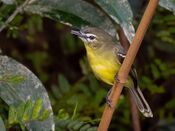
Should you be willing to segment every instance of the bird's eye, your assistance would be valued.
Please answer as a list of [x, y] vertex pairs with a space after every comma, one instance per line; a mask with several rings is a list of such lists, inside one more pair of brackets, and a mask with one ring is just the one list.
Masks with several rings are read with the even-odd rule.
[[95, 36], [91, 36], [93, 35], [89, 36], [90, 41], [91, 40], [94, 40], [95, 38]]

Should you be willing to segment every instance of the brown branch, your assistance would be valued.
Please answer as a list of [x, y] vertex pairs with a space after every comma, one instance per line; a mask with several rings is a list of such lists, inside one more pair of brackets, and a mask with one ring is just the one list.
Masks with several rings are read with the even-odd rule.
[[111, 94], [109, 97], [113, 106], [114, 107], [108, 107], [110, 106], [106, 105], [98, 128], [98, 131], [107, 131], [112, 118], [113, 113], [115, 109], [115, 105], [117, 104], [119, 98], [125, 82], [126, 82], [127, 78], [128, 75], [135, 58], [142, 41], [145, 34], [147, 30], [149, 24], [151, 20], [156, 8], [158, 4], [159, 0], [150, 0], [148, 5], [143, 16], [141, 21], [136, 32], [136, 34], [129, 49], [122, 65], [118, 73], [118, 77], [119, 81], [115, 81], [114, 85], [113, 85]]
[[[141, 131], [140, 123], [139, 118], [139, 113], [136, 105], [134, 100], [132, 96], [132, 94], [130, 94], [132, 92], [129, 92], [130, 102], [131, 106], [132, 122], [132, 126], [134, 131]], [[123, 29], [120, 27], [118, 32], [119, 36], [119, 39], [121, 44], [127, 52], [127, 49], [128, 51], [129, 45], [130, 45], [128, 40], [127, 39], [127, 38], [124, 33]]]
[[131, 92], [129, 92], [131, 107], [132, 119], [132, 123], [133, 127], [132, 125], [134, 131], [141, 131], [140, 121], [139, 117], [139, 113], [136, 105], [133, 97], [132, 96]]

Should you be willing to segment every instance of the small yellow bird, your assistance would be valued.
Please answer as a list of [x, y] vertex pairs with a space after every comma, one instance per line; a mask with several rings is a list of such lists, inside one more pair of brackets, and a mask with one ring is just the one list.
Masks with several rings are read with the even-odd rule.
[[[110, 85], [114, 85], [115, 77], [117, 74], [125, 57], [126, 52], [123, 48], [119, 43], [115, 43], [110, 35], [101, 29], [93, 27], [86, 27], [82, 29], [81, 30], [77, 29], [72, 30], [71, 33], [78, 36], [84, 43], [86, 50], [89, 63], [96, 77], [100, 79], [106, 83]], [[130, 72], [129, 76], [125, 84], [125, 87], [128, 87], [129, 91], [131, 92], [134, 99], [138, 108], [143, 114], [146, 117], [153, 117], [152, 111], [151, 110], [142, 93], [137, 84], [137, 73], [135, 69], [133, 68]]]

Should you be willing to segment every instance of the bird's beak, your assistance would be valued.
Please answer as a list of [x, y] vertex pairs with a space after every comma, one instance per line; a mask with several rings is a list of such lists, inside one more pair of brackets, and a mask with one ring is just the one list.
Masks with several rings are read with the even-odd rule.
[[85, 33], [84, 33], [79, 29], [72, 29], [71, 32], [71, 34], [75, 35], [81, 38], [86, 39], [87, 37]]

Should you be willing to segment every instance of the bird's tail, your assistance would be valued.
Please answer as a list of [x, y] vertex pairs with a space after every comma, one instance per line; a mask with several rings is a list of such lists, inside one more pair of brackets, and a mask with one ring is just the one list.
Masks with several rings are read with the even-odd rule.
[[135, 101], [137, 106], [141, 113], [144, 113], [142, 114], [146, 117], [153, 117], [152, 111], [151, 110], [149, 106], [142, 93], [140, 89], [141, 88], [137, 88], [131, 87], [133, 88], [129, 88], [130, 91]]

